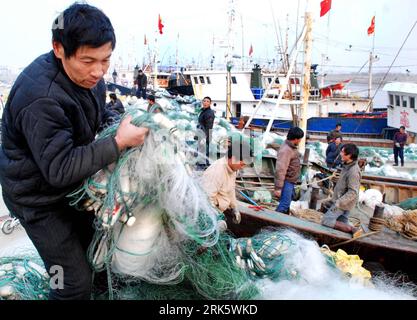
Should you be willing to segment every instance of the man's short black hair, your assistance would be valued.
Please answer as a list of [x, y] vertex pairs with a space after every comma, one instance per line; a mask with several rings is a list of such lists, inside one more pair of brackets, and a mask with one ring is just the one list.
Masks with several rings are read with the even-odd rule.
[[405, 130], [406, 129], [405, 126], [401, 126], [400, 129], [404, 129]]
[[211, 103], [212, 101], [213, 100], [209, 97], [204, 97], [205, 98], [202, 100], [208, 99]]
[[[63, 46], [65, 52], [65, 56], [69, 58], [75, 55], [76, 51], [83, 46], [88, 46], [93, 48], [97, 48], [111, 42], [113, 51], [116, 45], [116, 38], [114, 30], [109, 18], [99, 9], [88, 4], [74, 3], [61, 14], [54, 22], [52, 30], [52, 40], [59, 43]], [[61, 18], [63, 20], [63, 24], [58, 23]]]
[[244, 138], [243, 136], [239, 135], [234, 135], [229, 137], [228, 146], [228, 151], [227, 155], [230, 160], [233, 156], [234, 157], [236, 161], [242, 161], [246, 164], [252, 164], [254, 159], [253, 158], [253, 147], [251, 146], [251, 142]]
[[117, 97], [115, 93], [110, 93], [109, 95], [110, 99], [115, 100], [117, 100]]
[[155, 102], [155, 96], [153, 95], [148, 95], [147, 98], [147, 100], [149, 100], [153, 102]]
[[290, 141], [298, 139], [302, 139], [304, 136], [304, 132], [301, 128], [297, 127], [294, 127], [290, 129], [287, 135], [287, 139]]
[[358, 160], [359, 154], [359, 148], [354, 144], [347, 144], [343, 146], [342, 149], [346, 155], [350, 155], [352, 160], [354, 161]]
[[338, 127], [342, 127], [342, 124], [341, 123], [337, 123], [336, 125], [336, 129]]

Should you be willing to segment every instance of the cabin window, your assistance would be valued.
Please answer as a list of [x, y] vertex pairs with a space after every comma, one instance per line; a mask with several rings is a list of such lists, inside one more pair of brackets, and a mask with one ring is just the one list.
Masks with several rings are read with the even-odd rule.
[[194, 80], [195, 84], [199, 84], [198, 79], [197, 77], [194, 77]]
[[389, 94], [389, 103], [392, 107], [394, 104], [394, 96], [391, 94]]
[[210, 77], [207, 77], [207, 84], [211, 85], [211, 81]]
[[297, 85], [300, 84], [300, 80], [297, 78], [293, 79], [295, 78], [291, 78], [290, 80], [290, 84], [294, 85], [297, 84]]
[[212, 104], [214, 105], [215, 108], [217, 105], [217, 103]]
[[396, 107], [400, 107], [401, 106], [400, 97], [401, 96], [396, 95], [395, 98], [395, 105]]
[[410, 97], [409, 100], [410, 98], [409, 102], [410, 100], [410, 107], [411, 109], [415, 109], [415, 97]]
[[237, 84], [237, 80], [235, 76], [232, 77], [232, 82], [233, 84]]
[[201, 76], [199, 77], [200, 81], [201, 84], [205, 84], [205, 80], [203, 76]]
[[272, 78], [268, 78], [268, 82], [269, 84], [272, 83]]
[[408, 97], [404, 96], [402, 96], [402, 107], [407, 108], [408, 106]]
[[276, 78], [275, 80], [275, 84], [280, 84], [279, 78]]

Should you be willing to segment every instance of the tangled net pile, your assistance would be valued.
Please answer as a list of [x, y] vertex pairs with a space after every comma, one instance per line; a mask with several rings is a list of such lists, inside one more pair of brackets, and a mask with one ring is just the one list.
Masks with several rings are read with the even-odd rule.
[[49, 289], [49, 277], [40, 258], [29, 255], [13, 257], [6, 257], [0, 258], [0, 300], [47, 300]]
[[[150, 133], [142, 147], [129, 150], [122, 155], [117, 163], [102, 170], [87, 180], [82, 188], [71, 195], [74, 199], [72, 205], [85, 207], [96, 213], [96, 234], [88, 252], [88, 259], [95, 272], [107, 271], [108, 275], [119, 280], [128, 279], [130, 283], [140, 281], [148, 283], [140, 288], [149, 286], [144, 297], [144, 291], [133, 293], [113, 292], [111, 284], [115, 281], [110, 281], [110, 298], [117, 296], [147, 298], [150, 293], [156, 291], [149, 288], [153, 285], [158, 285], [158, 295], [162, 295], [160, 285], [171, 286], [184, 282], [202, 297], [210, 299], [232, 298], [249, 298], [247, 291], [256, 290], [240, 288], [247, 285], [248, 276], [231, 262], [230, 256], [219, 241], [219, 232], [217, 226], [217, 211], [211, 205], [206, 195], [191, 174], [191, 163], [196, 151], [179, 142], [183, 137], [172, 122], [162, 114], [154, 115], [130, 110], [135, 125], [151, 128]], [[100, 135], [99, 139], [116, 134], [117, 125], [108, 129]], [[177, 289], [179, 298], [185, 298], [191, 295]]]

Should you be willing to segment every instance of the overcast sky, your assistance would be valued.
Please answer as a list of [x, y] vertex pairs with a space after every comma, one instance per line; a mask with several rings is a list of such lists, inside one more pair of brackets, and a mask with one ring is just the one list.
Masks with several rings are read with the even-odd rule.
[[[228, 23], [227, 17], [229, 0], [153, 0], [149, 1], [107, 0], [90, 0], [89, 3], [102, 9], [110, 18], [115, 28], [118, 42], [112, 63], [134, 64], [143, 62], [144, 50], [144, 34], [152, 45], [156, 36], [159, 44], [160, 56], [163, 64], [174, 64], [177, 45], [181, 64], [194, 62], [203, 65], [208, 65], [212, 54], [216, 56], [216, 63], [222, 62], [222, 55], [217, 51], [213, 51], [213, 37], [217, 46], [220, 39], [226, 39]], [[367, 29], [371, 22], [372, 16], [376, 13], [376, 54], [381, 58], [376, 64], [376, 70], [383, 71], [392, 63], [397, 52], [417, 18], [417, 2], [412, 0], [334, 0], [330, 15], [319, 18], [320, 0], [310, 0], [310, 6], [314, 16], [314, 62], [321, 64], [322, 56], [329, 57], [328, 68], [334, 71], [346, 71], [357, 72], [369, 57], [369, 51], [372, 45], [372, 37], [367, 36]], [[51, 50], [50, 30], [54, 17], [75, 1], [69, 0], [10, 0], [2, 3], [0, 14], [0, 66], [24, 67], [41, 54]], [[251, 43], [254, 50], [254, 60], [264, 65], [276, 58], [277, 36], [275, 31], [274, 18], [276, 22], [276, 29], [280, 28], [283, 42], [285, 43], [285, 29], [289, 29], [289, 46], [293, 47], [294, 43], [298, 19], [300, 31], [306, 6], [306, 0], [300, 0], [299, 14], [297, 19], [298, 0], [236, 0], [236, 16], [235, 27], [236, 49], [234, 53], [248, 55]], [[405, 73], [406, 68], [417, 74], [417, 27], [412, 34], [395, 65], [400, 67], [393, 71]], [[161, 15], [165, 28], [162, 37], [157, 34], [158, 13]], [[351, 44], [351, 50], [347, 51]]]

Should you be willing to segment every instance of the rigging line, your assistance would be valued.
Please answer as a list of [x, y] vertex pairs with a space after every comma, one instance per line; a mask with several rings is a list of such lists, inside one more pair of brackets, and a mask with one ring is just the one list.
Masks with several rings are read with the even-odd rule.
[[[417, 20], [416, 20], [413, 25], [407, 36], [399, 50], [391, 65], [391, 66], [384, 76], [382, 80], [380, 81], [379, 85], [372, 98], [369, 102], [365, 112], [368, 112], [371, 105], [377, 94], [381, 88], [387, 77], [392, 68], [392, 67], [395, 63], [403, 48], [407, 42], [417, 24]], [[362, 118], [355, 131], [355, 133], [356, 133], [363, 120]]]
[[283, 62], [285, 62], [285, 58], [283, 52], [283, 47], [282, 42], [281, 44], [282, 39], [280, 39], [280, 32], [278, 31], [277, 24], [273, 8], [271, 0], [269, 0], [270, 8], [272, 16], [274, 27], [275, 32], [277, 40], [277, 44], [279, 49], [281, 53], [281, 58]]
[[[296, 32], [295, 37], [296, 39], [300, 36], [298, 34], [299, 26], [299, 21], [300, 5], [300, 0], [298, 0], [297, 11], [297, 15], [296, 28]], [[297, 59], [296, 57], [295, 66], [295, 73], [297, 70]]]
[[353, 78], [350, 83], [347, 84], [346, 87], [347, 88], [352, 84], [354, 80], [356, 80], [359, 76], [361, 72], [369, 62], [368, 58], [365, 63], [364, 63], [360, 69]]

